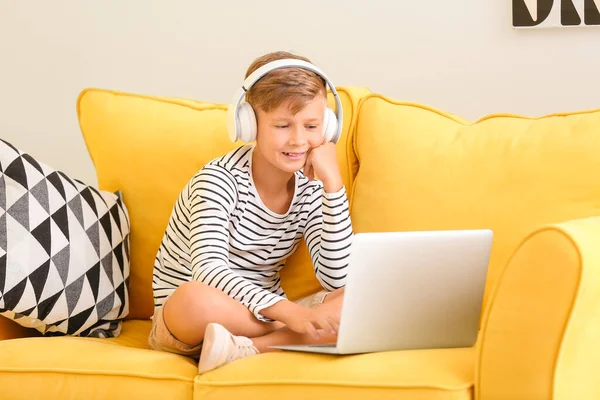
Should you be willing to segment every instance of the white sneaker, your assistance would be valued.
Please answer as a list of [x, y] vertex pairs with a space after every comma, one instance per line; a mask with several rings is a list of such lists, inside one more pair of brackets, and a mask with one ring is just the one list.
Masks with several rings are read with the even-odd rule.
[[236, 336], [232, 334], [225, 328], [221, 325], [216, 323], [211, 323], [207, 325], [203, 342], [198, 368], [200, 374], [204, 373], [241, 358], [258, 354], [258, 351], [249, 338], [242, 336]]

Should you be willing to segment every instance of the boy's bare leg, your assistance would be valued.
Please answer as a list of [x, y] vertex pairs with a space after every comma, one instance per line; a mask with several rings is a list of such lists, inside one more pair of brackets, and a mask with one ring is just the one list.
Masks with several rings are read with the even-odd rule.
[[168, 300], [163, 306], [163, 315], [165, 323], [170, 332], [180, 341], [191, 346], [195, 346], [201, 343], [204, 337], [206, 326], [210, 323], [214, 322], [223, 326], [233, 334], [249, 337], [261, 336], [280, 328], [284, 326], [281, 322], [267, 323], [260, 321], [244, 306], [220, 290], [195, 281], [186, 283], [177, 288]]
[[[318, 329], [319, 338], [315, 338], [309, 334], [299, 334], [286, 327], [282, 327], [269, 333], [264, 333], [260, 335], [253, 335], [236, 334], [220, 323], [215, 324], [209, 324], [206, 330], [206, 336], [199, 361], [198, 369], [201, 374], [217, 368], [234, 360], [264, 352], [275, 351], [268, 346], [287, 344], [306, 344], [329, 343], [336, 341], [337, 335]], [[325, 296], [324, 303], [316, 307], [324, 307], [318, 312], [324, 312], [334, 315], [340, 312], [343, 299], [343, 289]], [[335, 321], [329, 323], [335, 324]]]
[[[299, 334], [286, 327], [283, 327], [267, 334], [257, 337], [250, 337], [253, 343], [260, 353], [276, 351], [278, 349], [272, 349], [268, 346], [280, 345], [301, 344], [319, 344], [334, 343], [337, 339], [337, 335], [333, 335], [321, 330], [319, 331], [320, 337], [316, 339], [307, 334]], [[326, 296], [324, 302], [341, 310], [343, 299], [344, 288], [341, 288]]]
[[[267, 346], [285, 344], [311, 344], [335, 342], [336, 336], [322, 332], [321, 337], [317, 340], [307, 335], [298, 334], [285, 327], [281, 322], [266, 323], [258, 320], [246, 307], [228, 296], [221, 291], [200, 282], [188, 282], [178, 288], [164, 305], [163, 314], [165, 323], [170, 332], [180, 341], [191, 346], [196, 346], [202, 342], [207, 324], [214, 322], [220, 324], [233, 334], [251, 338], [260, 352], [274, 351]], [[324, 302], [330, 304], [334, 301], [341, 307], [344, 288], [335, 291], [326, 296]]]

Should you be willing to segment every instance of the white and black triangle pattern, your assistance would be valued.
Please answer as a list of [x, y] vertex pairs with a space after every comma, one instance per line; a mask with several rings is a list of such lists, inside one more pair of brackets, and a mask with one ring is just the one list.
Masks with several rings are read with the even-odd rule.
[[129, 294], [128, 290], [130, 267], [129, 239], [130, 229], [128, 212], [119, 192], [115, 193], [98, 190], [49, 167], [0, 138], [0, 314], [24, 326], [36, 329], [46, 335], [68, 335], [102, 337], [114, 337], [120, 334], [122, 320], [129, 313]]

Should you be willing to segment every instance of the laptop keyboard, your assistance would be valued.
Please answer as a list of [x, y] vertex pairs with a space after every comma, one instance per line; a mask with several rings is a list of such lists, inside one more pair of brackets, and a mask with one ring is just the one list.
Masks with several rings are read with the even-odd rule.
[[309, 345], [309, 347], [317, 347], [332, 348], [336, 347], [336, 345], [335, 343], [331, 343], [329, 344], [317, 344]]

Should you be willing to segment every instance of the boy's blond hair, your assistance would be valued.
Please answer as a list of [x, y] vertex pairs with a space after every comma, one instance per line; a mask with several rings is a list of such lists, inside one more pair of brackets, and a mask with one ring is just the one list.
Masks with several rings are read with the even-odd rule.
[[[305, 104], [319, 95], [326, 97], [326, 83], [324, 79], [314, 72], [301, 68], [284, 68], [270, 72], [254, 84], [246, 94], [246, 101], [256, 110], [267, 112], [287, 103], [291, 112], [295, 114], [303, 108]], [[290, 58], [310, 62], [307, 58], [283, 51], [269, 53], [254, 60], [246, 72], [246, 78], [253, 72], [262, 66], [273, 61]]]

